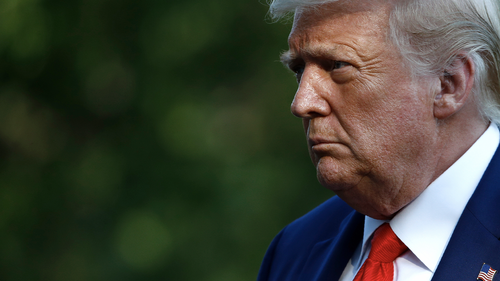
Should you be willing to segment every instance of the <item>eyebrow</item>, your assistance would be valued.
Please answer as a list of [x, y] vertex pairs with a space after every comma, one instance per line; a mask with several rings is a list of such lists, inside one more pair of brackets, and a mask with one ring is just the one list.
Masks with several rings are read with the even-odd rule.
[[[330, 45], [324, 45], [322, 46], [318, 46], [313, 49], [311, 48], [305, 48], [300, 50], [300, 53], [303, 53], [305, 56], [313, 58], [319, 58], [324, 57], [329, 58], [333, 58], [338, 51], [339, 47]], [[301, 55], [297, 55], [297, 53], [290, 51], [292, 50], [287, 50], [280, 55], [280, 60], [283, 64], [289, 68], [298, 63], [300, 59]]]
[[294, 56], [290, 50], [286, 50], [288, 51], [284, 51], [280, 56], [280, 60], [282, 64], [289, 68], [293, 65], [295, 60], [297, 59], [295, 55]]

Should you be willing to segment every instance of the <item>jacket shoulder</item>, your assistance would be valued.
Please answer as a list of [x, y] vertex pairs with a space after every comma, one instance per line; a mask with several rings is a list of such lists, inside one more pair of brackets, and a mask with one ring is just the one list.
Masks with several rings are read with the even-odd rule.
[[313, 243], [331, 238], [343, 228], [343, 223], [347, 217], [357, 212], [338, 197], [334, 196], [295, 221], [288, 225], [284, 231], [284, 235], [285, 237], [289, 235], [294, 239], [299, 239], [302, 241], [309, 240]]
[[353, 216], [362, 216], [353, 209], [337, 196], [334, 196], [284, 228], [275, 238], [268, 249], [259, 273], [258, 281], [271, 280], [296, 280], [302, 271], [315, 245], [323, 241], [334, 238], [346, 228]]

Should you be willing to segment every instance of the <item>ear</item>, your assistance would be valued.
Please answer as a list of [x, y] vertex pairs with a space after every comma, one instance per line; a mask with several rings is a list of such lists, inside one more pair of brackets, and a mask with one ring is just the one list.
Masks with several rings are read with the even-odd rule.
[[458, 54], [450, 66], [444, 70], [442, 75], [440, 76], [441, 88], [435, 97], [434, 104], [434, 116], [439, 119], [444, 119], [459, 111], [465, 104], [471, 95], [474, 79], [475, 68], [471, 58], [465, 54]]

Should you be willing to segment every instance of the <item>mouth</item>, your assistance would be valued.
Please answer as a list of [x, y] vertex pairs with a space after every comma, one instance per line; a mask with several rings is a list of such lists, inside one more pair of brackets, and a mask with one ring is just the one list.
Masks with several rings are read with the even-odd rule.
[[310, 147], [322, 146], [334, 144], [340, 144], [340, 142], [335, 140], [331, 140], [323, 138], [317, 137], [311, 137], [308, 139], [308, 143]]
[[312, 153], [319, 157], [329, 155], [331, 156], [345, 153], [347, 148], [345, 144], [337, 140], [325, 139], [323, 138], [316, 137], [310, 138], [308, 140], [309, 147]]
[[318, 153], [321, 152], [325, 152], [330, 151], [333, 149], [343, 146], [341, 143], [335, 142], [323, 142], [325, 143], [320, 143], [314, 144], [310, 146], [313, 151]]

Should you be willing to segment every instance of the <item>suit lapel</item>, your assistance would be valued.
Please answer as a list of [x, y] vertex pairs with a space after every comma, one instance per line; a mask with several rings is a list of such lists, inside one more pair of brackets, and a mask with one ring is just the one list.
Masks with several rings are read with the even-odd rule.
[[[498, 148], [475, 191], [461, 216], [432, 280], [435, 281], [476, 280], [483, 263], [490, 265], [494, 269], [500, 269], [500, 183], [500, 152]], [[500, 279], [497, 275], [495, 279]]]
[[352, 212], [344, 221], [340, 231], [334, 238], [317, 243], [311, 252], [302, 272], [298, 280], [319, 281], [331, 281], [339, 279], [350, 258], [353, 254], [356, 248], [362, 239], [364, 223], [364, 216], [357, 212]]

